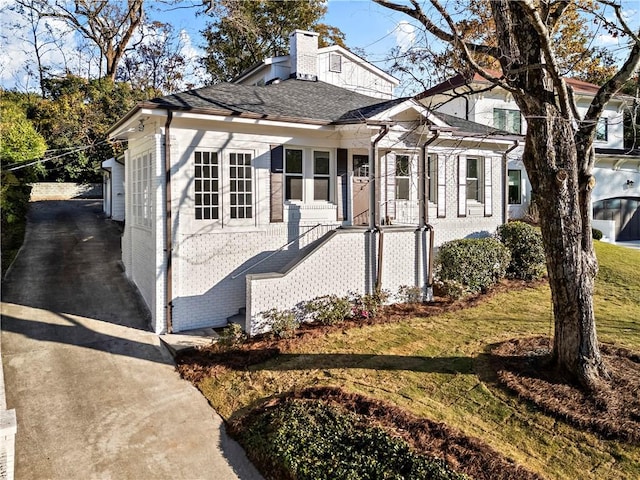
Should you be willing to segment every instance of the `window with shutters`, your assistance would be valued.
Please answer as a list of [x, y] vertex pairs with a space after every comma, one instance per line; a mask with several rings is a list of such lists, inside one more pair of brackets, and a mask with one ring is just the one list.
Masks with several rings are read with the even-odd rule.
[[286, 148], [284, 155], [284, 181], [285, 201], [304, 202], [329, 202], [334, 198], [335, 166], [332, 167], [332, 161], [330, 151], [307, 149]]
[[474, 200], [482, 203], [484, 201], [482, 187], [484, 183], [483, 170], [483, 159], [479, 158], [468, 157], [466, 163], [466, 196], [467, 200]]

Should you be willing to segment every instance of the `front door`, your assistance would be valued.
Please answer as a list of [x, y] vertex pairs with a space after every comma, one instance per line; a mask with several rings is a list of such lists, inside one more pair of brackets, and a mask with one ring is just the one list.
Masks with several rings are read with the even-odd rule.
[[369, 182], [369, 159], [368, 155], [353, 155], [353, 225], [369, 225]]

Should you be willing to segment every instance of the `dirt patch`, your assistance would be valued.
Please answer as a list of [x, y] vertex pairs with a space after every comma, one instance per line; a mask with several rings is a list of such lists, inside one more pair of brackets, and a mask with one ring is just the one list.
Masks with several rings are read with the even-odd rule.
[[441, 423], [413, 415], [389, 403], [369, 398], [333, 387], [314, 387], [270, 400], [247, 415], [230, 420], [228, 431], [237, 436], [251, 420], [255, 416], [270, 408], [274, 408], [287, 399], [320, 400], [337, 406], [345, 410], [367, 418], [372, 424], [380, 427], [394, 436], [402, 438], [406, 442], [417, 452], [443, 459], [456, 472], [463, 473], [477, 480], [532, 480], [543, 478], [514, 463], [476, 438], [469, 437]]
[[625, 349], [601, 344], [601, 353], [611, 378], [597, 392], [589, 392], [569, 381], [551, 365], [550, 353], [551, 349], [550, 340], [544, 337], [534, 337], [525, 339], [515, 339], [499, 344], [492, 349], [490, 358], [493, 368], [497, 373], [498, 381], [523, 398], [532, 402], [550, 414], [566, 421], [584, 430], [591, 431], [610, 439], [617, 439], [632, 443], [640, 443], [640, 360], [640, 355]]

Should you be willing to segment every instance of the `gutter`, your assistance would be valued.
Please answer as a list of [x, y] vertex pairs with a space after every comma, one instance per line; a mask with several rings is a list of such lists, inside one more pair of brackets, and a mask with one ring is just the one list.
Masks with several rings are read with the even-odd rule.
[[503, 224], [508, 222], [508, 163], [508, 154], [512, 151], [519, 147], [519, 140], [514, 140], [512, 146], [506, 150], [503, 154], [503, 166], [504, 170], [503, 179], [503, 200], [504, 198], [503, 207]]
[[171, 150], [170, 127], [173, 117], [173, 112], [167, 108], [167, 119], [165, 125], [164, 147], [165, 167], [165, 251], [166, 264], [165, 293], [166, 325], [167, 333], [173, 333], [172, 308], [173, 287], [172, 282], [172, 221], [171, 216], [172, 210], [171, 205], [172, 201], [171, 196]]
[[389, 132], [389, 124], [381, 125], [379, 133], [375, 139], [371, 142], [369, 156], [369, 186], [370, 192], [369, 207], [370, 211], [369, 220], [369, 232], [374, 235], [376, 231], [380, 232], [378, 254], [377, 258], [372, 258], [372, 264], [376, 266], [374, 270], [375, 280], [375, 292], [379, 293], [381, 289], [382, 275], [383, 245], [384, 247], [383, 239], [384, 237], [379, 225], [376, 204], [376, 181], [377, 145], [382, 138]]
[[[429, 231], [429, 244], [427, 254], [428, 261], [427, 266], [426, 288], [430, 288], [433, 284], [434, 229], [429, 222], [428, 208], [429, 188], [429, 181], [427, 181], [429, 174], [426, 168], [427, 147], [438, 139], [441, 131], [436, 128], [433, 136], [426, 141], [422, 146], [420, 161], [419, 176], [419, 196], [420, 200], [419, 209], [419, 231]], [[418, 286], [422, 289], [422, 285]]]

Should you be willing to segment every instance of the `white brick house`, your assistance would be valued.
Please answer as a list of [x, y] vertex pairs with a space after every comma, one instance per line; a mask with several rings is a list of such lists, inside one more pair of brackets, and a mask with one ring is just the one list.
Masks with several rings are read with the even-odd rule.
[[[623, 95], [618, 95], [611, 100], [604, 109], [598, 128], [595, 141], [596, 161], [594, 171], [596, 183], [592, 196], [594, 227], [601, 229], [609, 240], [640, 240], [640, 149], [624, 149], [624, 109], [630, 106], [632, 99]], [[522, 117], [512, 96], [500, 87], [490, 88], [492, 84], [477, 74], [471, 79], [458, 75], [429, 89], [416, 97], [426, 108], [516, 134], [526, 133], [526, 119]], [[523, 218], [528, 212], [532, 194], [531, 187], [522, 160], [522, 146], [510, 152], [508, 166], [508, 204], [509, 218]], [[568, 86], [572, 89], [579, 115], [584, 115], [599, 87], [576, 79], [566, 79]]]
[[[446, 240], [492, 233], [505, 219], [505, 155], [515, 138], [498, 134], [492, 129], [442, 114], [434, 114], [412, 99], [364, 95], [353, 89], [321, 81], [322, 63], [309, 61], [317, 52], [317, 37], [297, 30], [293, 35], [291, 57], [306, 57], [306, 66], [296, 61], [279, 73], [284, 77], [266, 82], [220, 84], [142, 102], [110, 129], [110, 138], [129, 142], [125, 155], [126, 223], [122, 241], [122, 257], [127, 275], [137, 286], [150, 309], [155, 332], [162, 333], [221, 326], [240, 312], [247, 330], [253, 334], [262, 330], [262, 312], [272, 308], [284, 309], [325, 294], [373, 293], [377, 287], [396, 293], [401, 285], [416, 285], [429, 295], [432, 247]], [[378, 69], [361, 67], [370, 73], [359, 76], [370, 89], [372, 82], [368, 75]], [[380, 72], [379, 81], [386, 90], [389, 76]]]

